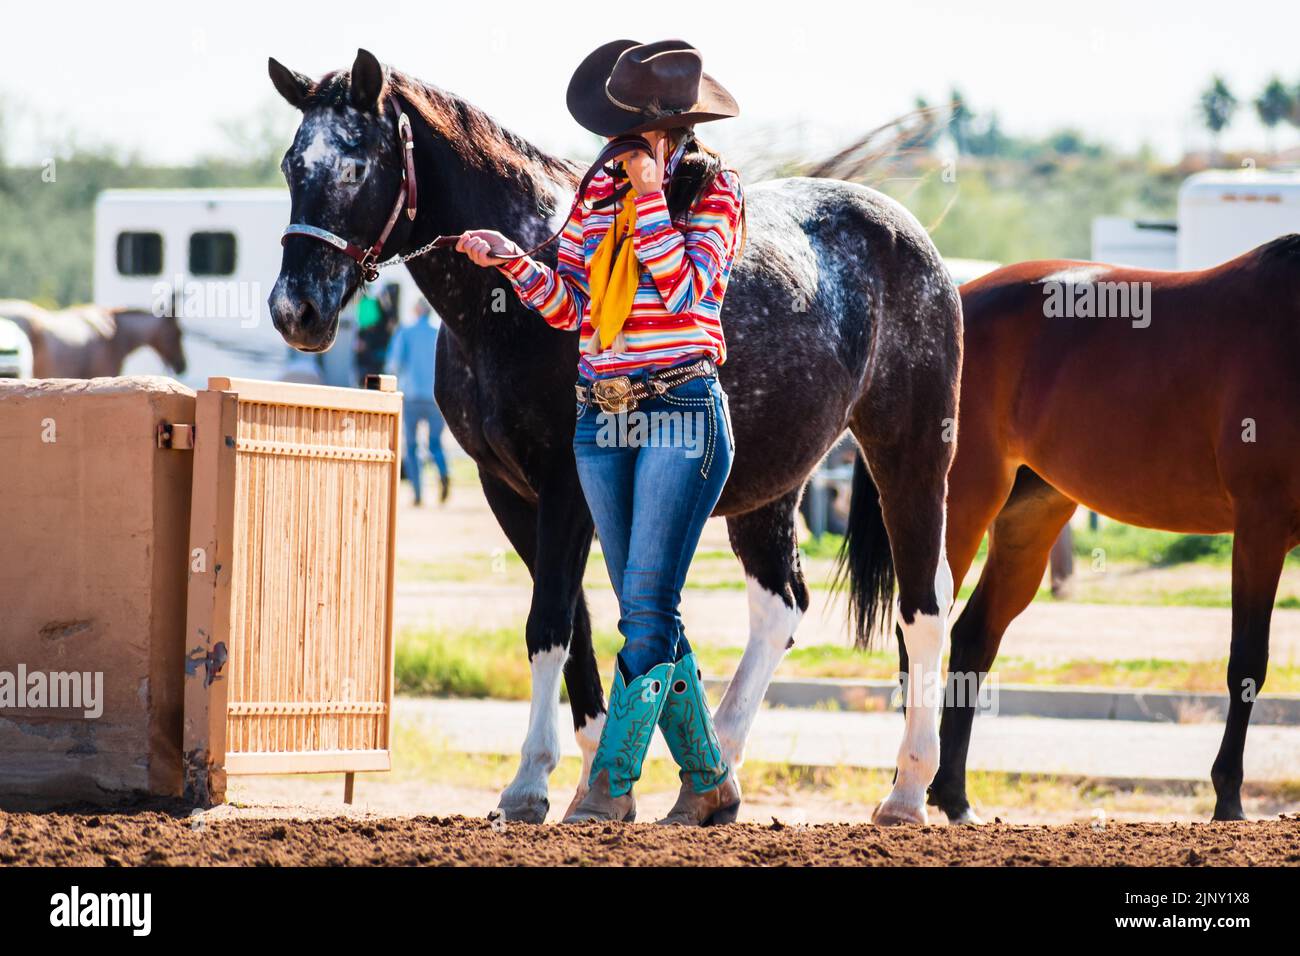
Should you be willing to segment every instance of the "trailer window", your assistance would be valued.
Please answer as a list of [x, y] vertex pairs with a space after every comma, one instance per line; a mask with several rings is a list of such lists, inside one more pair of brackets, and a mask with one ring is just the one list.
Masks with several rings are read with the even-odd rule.
[[195, 232], [189, 238], [189, 273], [196, 276], [215, 276], [230, 275], [234, 273], [236, 261], [236, 240], [234, 234], [229, 232]]
[[163, 255], [162, 236], [155, 232], [123, 232], [118, 234], [116, 242], [116, 260], [118, 273], [124, 276], [147, 276], [161, 274]]

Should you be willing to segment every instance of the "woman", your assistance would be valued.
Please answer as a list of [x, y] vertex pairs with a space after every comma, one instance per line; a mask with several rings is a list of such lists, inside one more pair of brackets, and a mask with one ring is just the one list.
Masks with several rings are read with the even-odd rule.
[[596, 174], [562, 231], [556, 270], [525, 257], [515, 243], [494, 230], [470, 230], [456, 244], [477, 265], [501, 267], [523, 301], [557, 329], [581, 330], [574, 449], [579, 475], [619, 603], [624, 646], [619, 653], [606, 722], [591, 768], [588, 792], [565, 822], [635, 819], [633, 788], [657, 723], [681, 769], [682, 793], [665, 823], [705, 825], [734, 821], [741, 798], [734, 774], [723, 759], [679, 611], [681, 589], [704, 524], [721, 494], [734, 454], [727, 404], [715, 370], [727, 357], [719, 315], [743, 221], [740, 178], [694, 138], [694, 124], [737, 115], [736, 101], [703, 70], [699, 52], [676, 39], [643, 45], [623, 39], [603, 46], [582, 61], [568, 87], [568, 108], [582, 126], [608, 138], [639, 134], [654, 150], [624, 153], [614, 171]]

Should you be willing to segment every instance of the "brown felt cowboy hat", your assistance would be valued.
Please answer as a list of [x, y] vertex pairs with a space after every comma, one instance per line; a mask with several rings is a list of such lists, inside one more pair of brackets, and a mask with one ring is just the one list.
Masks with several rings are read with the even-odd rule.
[[631, 40], [616, 40], [600, 47], [585, 58], [574, 73], [567, 91], [567, 107], [580, 125], [602, 136], [616, 136], [679, 127], [737, 116], [740, 110], [731, 94], [703, 70], [701, 53], [683, 40], [667, 40], [646, 44]]

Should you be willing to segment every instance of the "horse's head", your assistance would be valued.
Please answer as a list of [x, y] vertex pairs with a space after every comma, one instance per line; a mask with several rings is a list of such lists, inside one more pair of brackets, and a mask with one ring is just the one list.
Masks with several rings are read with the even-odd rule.
[[[303, 113], [303, 119], [281, 165], [291, 193], [291, 223], [326, 231], [364, 251], [382, 234], [401, 188], [404, 157], [396, 120], [387, 98], [385, 69], [371, 53], [359, 49], [350, 73], [331, 73], [317, 82], [270, 59], [270, 79], [284, 99]], [[312, 235], [289, 235], [284, 242], [281, 271], [267, 302], [275, 327], [289, 344], [302, 351], [325, 351], [334, 341], [341, 309], [363, 280], [363, 267], [342, 250]], [[386, 252], [397, 251], [397, 238], [411, 227], [403, 214]]]
[[98, 336], [112, 344], [119, 370], [111, 374], [120, 374], [121, 362], [135, 349], [146, 346], [153, 349], [176, 375], [184, 374], [187, 366], [182, 340], [182, 331], [176, 316], [142, 309], [109, 309], [91, 305], [72, 310], [94, 329]]
[[165, 315], [158, 318], [148, 343], [176, 375], [185, 373], [187, 365], [182, 342], [182, 331], [176, 317], [172, 315]]

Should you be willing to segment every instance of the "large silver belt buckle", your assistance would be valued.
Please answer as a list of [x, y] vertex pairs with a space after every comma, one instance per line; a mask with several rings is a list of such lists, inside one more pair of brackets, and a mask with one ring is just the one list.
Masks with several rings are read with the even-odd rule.
[[611, 378], [598, 380], [593, 383], [591, 391], [593, 400], [605, 413], [618, 414], [634, 410], [639, 402], [631, 395], [633, 385], [630, 376], [619, 376]]

